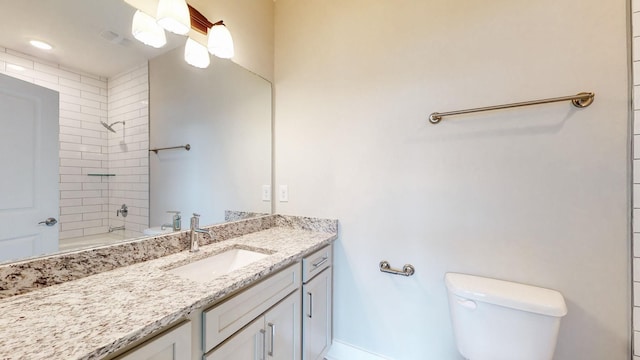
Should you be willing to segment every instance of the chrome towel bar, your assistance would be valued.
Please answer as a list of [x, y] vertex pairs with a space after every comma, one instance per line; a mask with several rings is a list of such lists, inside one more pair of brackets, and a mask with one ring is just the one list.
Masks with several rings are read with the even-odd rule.
[[179, 146], [167, 147], [161, 148], [149, 149], [149, 151], [152, 151], [157, 154], [159, 150], [160, 151], [162, 150], [177, 149], [183, 148], [187, 151], [189, 151], [191, 148], [190, 144], [185, 144], [187, 145]]
[[415, 268], [410, 264], [405, 264], [401, 270], [391, 268], [389, 262], [385, 261], [381, 261], [379, 265], [381, 273], [382, 272], [389, 273], [397, 275], [410, 276], [414, 274], [415, 272]]
[[495, 110], [526, 106], [551, 103], [565, 101], [571, 101], [574, 106], [580, 108], [584, 108], [590, 105], [594, 101], [595, 93], [591, 92], [582, 92], [577, 95], [553, 98], [529, 101], [493, 106], [484, 107], [439, 113], [437, 112], [430, 114], [429, 119], [430, 123], [437, 124], [441, 121], [443, 117], [471, 113]]

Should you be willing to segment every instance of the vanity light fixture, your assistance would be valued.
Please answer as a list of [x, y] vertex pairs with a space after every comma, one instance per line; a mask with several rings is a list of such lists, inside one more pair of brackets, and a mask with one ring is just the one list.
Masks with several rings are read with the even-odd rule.
[[[184, 57], [186, 62], [194, 67], [204, 68], [208, 67], [210, 63], [209, 53], [221, 58], [228, 59], [234, 57], [234, 48], [232, 36], [222, 20], [212, 23], [196, 9], [189, 5], [183, 0], [159, 0], [156, 19], [138, 9], [134, 15], [132, 26], [132, 33], [135, 38], [149, 46], [160, 47], [166, 43], [166, 37], [160, 26], [170, 31], [183, 35], [187, 35], [191, 29], [207, 36], [207, 47], [189, 37], [186, 42]], [[178, 24], [185, 24], [185, 8], [186, 10], [186, 32], [183, 28], [178, 32], [174, 31]], [[158, 24], [159, 30], [153, 27], [154, 22]]]
[[156, 48], [160, 48], [166, 44], [166, 38], [164, 30], [156, 21], [153, 17], [139, 10], [137, 10], [134, 15], [132, 23], [132, 35], [138, 40], [145, 44]]
[[193, 66], [200, 68], [207, 68], [210, 63], [210, 58], [208, 50], [205, 46], [201, 44], [189, 37], [186, 42], [185, 49], [184, 58], [187, 63]]
[[190, 32], [191, 25], [189, 8], [185, 0], [159, 0], [156, 17], [157, 23], [165, 29], [179, 35], [186, 35]]
[[44, 50], [50, 50], [53, 48], [52, 45], [49, 44], [43, 41], [37, 40], [30, 40], [29, 43], [33, 46], [39, 49]]
[[221, 20], [216, 23], [209, 29], [208, 40], [208, 49], [210, 53], [220, 58], [231, 59], [234, 55], [234, 46], [233, 41], [231, 35], [229, 31]]

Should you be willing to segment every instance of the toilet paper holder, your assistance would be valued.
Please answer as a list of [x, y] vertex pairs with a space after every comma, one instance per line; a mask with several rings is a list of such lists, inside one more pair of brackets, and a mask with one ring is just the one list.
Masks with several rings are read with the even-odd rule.
[[405, 264], [402, 269], [402, 270], [392, 268], [389, 262], [383, 260], [383, 261], [380, 262], [379, 267], [381, 272], [383, 272], [397, 275], [410, 276], [414, 275], [415, 271], [415, 269], [413, 265], [409, 264]]

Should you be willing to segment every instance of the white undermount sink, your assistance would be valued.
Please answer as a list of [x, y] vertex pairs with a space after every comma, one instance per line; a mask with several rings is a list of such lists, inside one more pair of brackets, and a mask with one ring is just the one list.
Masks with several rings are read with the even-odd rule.
[[206, 282], [213, 279], [218, 276], [226, 274], [254, 262], [269, 256], [268, 254], [242, 249], [237, 249], [233, 248], [225, 251], [194, 262], [189, 263], [166, 271], [185, 278], [200, 282]]

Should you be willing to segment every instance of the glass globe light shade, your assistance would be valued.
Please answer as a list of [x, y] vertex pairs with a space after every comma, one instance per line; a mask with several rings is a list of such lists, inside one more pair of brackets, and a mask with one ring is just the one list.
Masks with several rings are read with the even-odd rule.
[[191, 26], [191, 20], [189, 10], [185, 0], [159, 0], [156, 18], [158, 24], [168, 31], [180, 35], [186, 35], [189, 33]]
[[185, 48], [184, 58], [187, 63], [195, 67], [202, 68], [207, 68], [210, 63], [210, 56], [208, 51], [206, 47], [190, 38], [188, 38], [186, 43]]
[[145, 44], [158, 49], [166, 44], [166, 37], [163, 28], [158, 25], [153, 17], [139, 10], [137, 10], [134, 15], [132, 23], [132, 34], [136, 39]]
[[229, 31], [224, 24], [216, 24], [209, 29], [208, 40], [208, 49], [210, 53], [220, 58], [228, 59], [234, 57], [234, 48], [233, 41], [231, 35]]

